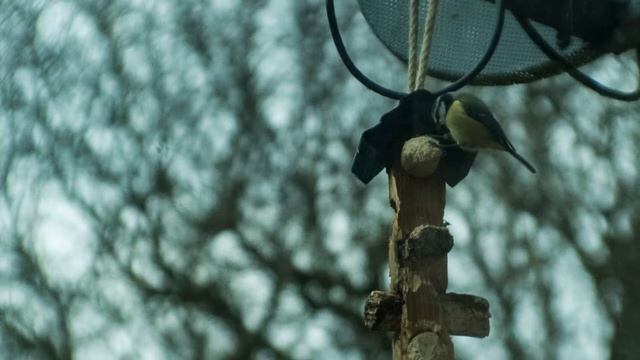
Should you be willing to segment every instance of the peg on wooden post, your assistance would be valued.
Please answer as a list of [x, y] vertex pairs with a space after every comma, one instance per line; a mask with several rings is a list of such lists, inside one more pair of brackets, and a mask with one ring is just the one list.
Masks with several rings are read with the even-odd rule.
[[[489, 304], [487, 300], [481, 297], [465, 294], [448, 293], [440, 297], [446, 316], [446, 324], [450, 335], [480, 338], [488, 336], [490, 331], [490, 320]], [[402, 306], [402, 301], [399, 295], [389, 292], [375, 290], [369, 296], [365, 305], [365, 325], [369, 330], [391, 332], [399, 331]]]

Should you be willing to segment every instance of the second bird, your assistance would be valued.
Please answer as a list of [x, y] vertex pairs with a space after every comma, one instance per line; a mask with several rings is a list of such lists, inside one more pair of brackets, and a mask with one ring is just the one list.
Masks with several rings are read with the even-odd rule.
[[475, 151], [482, 149], [489, 149], [502, 150], [508, 152], [523, 164], [531, 173], [536, 173], [536, 169], [525, 159], [518, 154], [501, 127], [485, 103], [476, 96], [464, 93], [459, 94], [445, 93], [435, 101], [434, 117], [439, 124], [445, 126], [449, 131], [453, 141], [464, 150]]

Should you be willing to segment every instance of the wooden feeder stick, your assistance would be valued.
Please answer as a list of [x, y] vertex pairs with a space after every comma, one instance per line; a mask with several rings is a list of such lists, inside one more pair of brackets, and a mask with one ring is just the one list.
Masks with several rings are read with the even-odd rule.
[[[389, 189], [390, 203], [395, 212], [389, 244], [389, 262], [391, 281], [391, 292], [375, 291], [370, 295], [365, 308], [365, 325], [373, 330], [393, 331], [393, 360], [452, 360], [454, 353], [450, 335], [459, 335], [483, 337], [489, 334], [489, 314], [486, 300], [470, 295], [446, 294], [447, 282], [447, 254], [453, 246], [453, 239], [443, 224], [445, 197], [445, 182], [430, 173], [426, 176], [425, 169], [435, 169], [441, 155], [440, 149], [427, 140], [416, 144], [418, 137], [406, 142], [389, 173]], [[407, 166], [407, 158], [413, 159], [413, 163]], [[416, 154], [422, 154], [420, 158], [416, 160]], [[416, 152], [416, 146], [422, 148]]]

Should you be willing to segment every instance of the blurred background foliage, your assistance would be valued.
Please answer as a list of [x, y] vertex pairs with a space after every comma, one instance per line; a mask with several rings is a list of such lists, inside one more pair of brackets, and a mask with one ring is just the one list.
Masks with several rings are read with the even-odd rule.
[[[371, 290], [387, 288], [386, 245], [391, 217], [384, 174], [365, 188], [348, 172], [359, 134], [395, 105], [363, 89], [343, 68], [329, 39], [322, 0], [152, 0], [0, 1], [0, 328], [0, 354], [9, 359], [390, 359], [390, 337], [367, 331], [362, 325], [363, 300]], [[540, 170], [536, 177], [502, 154], [480, 155], [469, 178], [448, 193], [446, 218], [457, 241], [450, 258], [450, 290], [488, 297], [493, 315], [491, 335], [485, 339], [454, 339], [458, 359], [637, 359], [640, 355], [640, 240], [639, 105], [604, 100], [563, 76], [526, 86], [474, 89], [492, 105], [516, 145]], [[350, 51], [365, 71], [384, 84], [400, 90], [405, 84], [405, 69], [372, 37], [353, 0], [338, 3], [339, 16]], [[630, 61], [625, 56], [591, 65], [589, 70], [613, 84], [631, 88]]]

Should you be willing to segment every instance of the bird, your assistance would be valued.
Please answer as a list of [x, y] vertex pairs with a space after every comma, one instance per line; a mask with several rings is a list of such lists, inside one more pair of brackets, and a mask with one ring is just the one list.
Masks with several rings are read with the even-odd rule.
[[491, 149], [505, 151], [512, 155], [532, 173], [536, 173], [534, 166], [520, 155], [509, 140], [498, 122], [487, 105], [477, 96], [467, 93], [446, 93], [439, 96], [434, 103], [432, 115], [439, 127], [445, 128], [446, 136], [451, 138], [455, 145], [468, 152], [477, 152], [478, 150]]

